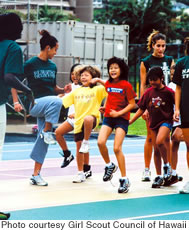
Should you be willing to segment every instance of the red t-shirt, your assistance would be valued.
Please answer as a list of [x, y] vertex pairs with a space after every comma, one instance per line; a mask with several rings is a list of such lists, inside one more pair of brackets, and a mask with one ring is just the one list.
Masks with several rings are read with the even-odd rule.
[[175, 102], [174, 97], [174, 91], [168, 87], [166, 85], [165, 87], [161, 89], [149, 88], [144, 94], [140, 100], [139, 99], [138, 105], [140, 109], [145, 110], [147, 109], [149, 113], [149, 127], [153, 130], [159, 128], [162, 123], [168, 123], [172, 124], [173, 122], [173, 107]]
[[[111, 110], [119, 111], [126, 107], [129, 104], [128, 101], [136, 97], [136, 95], [133, 89], [131, 84], [127, 81], [126, 80], [122, 80], [120, 81], [115, 83], [107, 81], [106, 80], [105, 87], [108, 94], [105, 111], [104, 117], [111, 117], [109, 114]], [[130, 118], [130, 112], [124, 114], [120, 117], [122, 117], [127, 120], [131, 119]]]

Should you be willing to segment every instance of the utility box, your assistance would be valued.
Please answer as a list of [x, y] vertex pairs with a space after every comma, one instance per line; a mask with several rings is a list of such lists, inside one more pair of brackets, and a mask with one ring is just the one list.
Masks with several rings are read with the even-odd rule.
[[61, 86], [69, 81], [69, 74], [68, 74], [73, 63], [81, 62], [81, 64], [92, 65], [98, 66], [102, 73], [102, 78], [107, 78], [107, 60], [112, 57], [115, 56], [122, 58], [124, 58], [127, 63], [128, 61], [129, 31], [129, 25], [109, 25], [89, 23], [85, 23], [74, 21], [67, 21], [65, 22], [49, 22], [41, 23], [43, 22], [35, 23], [24, 23], [23, 37], [21, 38], [25, 41], [28, 41], [28, 50], [29, 56], [37, 55], [40, 51], [39, 41], [41, 37], [37, 31], [44, 29], [50, 32], [54, 36], [56, 37], [59, 43], [59, 48], [56, 57], [52, 60], [57, 64], [58, 70], [58, 84]]

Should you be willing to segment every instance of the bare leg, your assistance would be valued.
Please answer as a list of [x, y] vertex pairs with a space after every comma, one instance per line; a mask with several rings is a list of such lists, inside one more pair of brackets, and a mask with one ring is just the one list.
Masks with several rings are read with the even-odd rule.
[[106, 147], [106, 143], [108, 138], [112, 132], [112, 128], [109, 127], [105, 125], [102, 125], [102, 126], [99, 133], [98, 140], [98, 144], [99, 150], [106, 164], [110, 163], [110, 160], [107, 145]]
[[122, 177], [126, 177], [126, 172], [125, 157], [122, 151], [122, 147], [123, 141], [125, 137], [125, 131], [121, 128], [117, 128], [115, 133], [114, 146], [114, 152], [116, 156], [118, 164], [121, 174]]
[[64, 122], [56, 129], [55, 133], [56, 135], [56, 139], [63, 151], [68, 150], [68, 148], [65, 138], [63, 136], [73, 130], [72, 124], [71, 126], [66, 120], [65, 122]]
[[152, 149], [153, 151], [152, 144], [152, 136], [151, 131], [148, 124], [148, 121], [144, 121], [146, 122], [147, 134], [144, 146], [144, 156], [145, 168], [149, 168], [148, 169], [150, 168], [150, 164], [152, 156]]

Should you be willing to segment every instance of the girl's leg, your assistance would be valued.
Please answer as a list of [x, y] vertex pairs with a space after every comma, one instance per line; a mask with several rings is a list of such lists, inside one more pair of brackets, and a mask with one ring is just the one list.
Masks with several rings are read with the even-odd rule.
[[143, 172], [142, 179], [142, 181], [150, 181], [151, 179], [150, 165], [152, 156], [152, 144], [151, 129], [150, 130], [148, 122], [146, 119], [145, 123], [146, 121], [147, 134], [144, 146], [144, 158], [145, 168]]
[[82, 141], [77, 141], [76, 144], [76, 157], [78, 170], [78, 174], [77, 175], [73, 181], [73, 183], [79, 183], [84, 182], [86, 178], [84, 172], [83, 173], [84, 161], [84, 153], [79, 152], [81, 145]]
[[110, 135], [112, 132], [112, 128], [108, 127], [110, 126], [103, 125], [102, 126], [99, 133], [98, 140], [97, 145], [98, 143], [99, 150], [106, 164], [110, 163], [110, 157], [109, 159], [108, 149], [106, 145], [107, 140]]
[[98, 146], [101, 154], [106, 164], [105, 171], [103, 178], [103, 181], [109, 181], [113, 177], [113, 173], [117, 170], [117, 166], [113, 163], [110, 162], [109, 154], [108, 153], [108, 149], [106, 145], [107, 140], [110, 135], [112, 131], [112, 128], [108, 127], [110, 126], [102, 125], [98, 138]]
[[[187, 151], [187, 158], [188, 170], [189, 168], [189, 128], [182, 128], [183, 135], [185, 143], [186, 143]], [[187, 182], [186, 183], [186, 184], [181, 188], [179, 192], [182, 193], [184, 193], [189, 194], [189, 181]]]
[[4, 104], [2, 105], [0, 105], [0, 131], [1, 129], [0, 134], [0, 161], [2, 158], [2, 150], [4, 142], [5, 135], [6, 129], [6, 123], [7, 119], [6, 112], [6, 105]]
[[85, 153], [89, 152], [89, 143], [88, 141], [90, 137], [92, 130], [96, 125], [96, 117], [89, 115], [90, 116], [86, 116], [84, 119], [83, 128], [84, 126], [84, 138], [82, 142], [82, 144], [79, 150], [81, 153]]
[[125, 131], [121, 128], [117, 128], [115, 132], [114, 147], [114, 152], [116, 156], [118, 163], [118, 164], [121, 174], [122, 177], [126, 177], [126, 170], [125, 161], [125, 157], [122, 151], [122, 147], [123, 141], [125, 137]]
[[150, 168], [150, 164], [152, 156], [152, 138], [151, 129], [149, 127], [148, 121], [144, 121], [146, 122], [147, 133], [146, 140], [144, 146], [144, 154], [145, 168], [151, 169]]
[[185, 143], [186, 143], [187, 151], [187, 157], [186, 155], [187, 158], [187, 162], [188, 168], [189, 170], [189, 128], [183, 128], [182, 131]]
[[157, 137], [157, 133], [156, 131], [152, 131], [152, 141], [154, 149], [154, 160], [156, 171], [157, 176], [155, 178], [152, 184], [152, 188], [159, 188], [164, 184], [164, 180], [162, 175], [161, 174], [161, 155], [157, 145], [156, 144]]
[[164, 164], [165, 164], [169, 163], [168, 158], [168, 153], [169, 149], [167, 147], [166, 143], [166, 139], [168, 139], [170, 134], [170, 130], [169, 128], [165, 126], [161, 126], [158, 131], [158, 133], [156, 139], [156, 144], [160, 152], [162, 158], [164, 162]]
[[55, 131], [56, 139], [63, 151], [68, 150], [68, 147], [66, 141], [64, 137], [64, 135], [72, 131], [73, 129], [72, 125], [71, 125], [66, 121], [62, 123]]

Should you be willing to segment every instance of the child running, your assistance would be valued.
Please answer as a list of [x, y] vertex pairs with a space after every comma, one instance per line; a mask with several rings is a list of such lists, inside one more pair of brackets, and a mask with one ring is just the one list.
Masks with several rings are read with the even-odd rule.
[[[121, 172], [120, 185], [117, 193], [127, 193], [130, 185], [129, 179], [126, 176], [126, 172], [125, 159], [124, 155], [122, 151], [122, 146], [124, 138], [128, 131], [129, 120], [130, 116], [130, 112], [135, 106], [135, 99], [136, 95], [131, 85], [128, 81], [128, 67], [124, 60], [116, 57], [112, 57], [112, 58], [108, 60], [107, 67], [109, 76], [109, 80], [105, 82], [105, 87], [108, 94], [107, 100], [105, 103], [105, 107], [101, 109], [102, 113], [105, 110], [103, 122], [99, 135], [98, 140], [98, 146], [101, 154], [106, 164], [105, 168], [105, 172], [103, 177], [103, 181], [108, 181], [112, 179], [113, 173], [117, 170], [117, 166], [111, 162], [106, 144], [108, 138], [115, 128], [114, 150], [118, 163]], [[103, 84], [103, 82], [99, 80], [100, 83]]]
[[[154, 158], [156, 169], [157, 176], [152, 184], [152, 188], [159, 188], [167, 181], [171, 179], [171, 168], [168, 162], [168, 151], [166, 143], [166, 139], [169, 138], [170, 132], [172, 128], [173, 118], [174, 94], [173, 90], [164, 85], [164, 76], [163, 71], [161, 67], [155, 66], [150, 69], [147, 75], [147, 77], [151, 86], [144, 94], [138, 103], [139, 108], [132, 119], [130, 120], [130, 124], [137, 120], [144, 112], [147, 109], [149, 113], [149, 126], [151, 130], [152, 134], [152, 143], [154, 147], [154, 154], [155, 154]], [[164, 176], [161, 175], [161, 167], [159, 167], [158, 162], [162, 159], [157, 159], [159, 155], [159, 152], [164, 162]]]
[[103, 100], [106, 96], [106, 92], [104, 87], [100, 85], [91, 84], [91, 79], [100, 77], [100, 71], [93, 67], [89, 66], [85, 66], [79, 70], [80, 80], [82, 85], [80, 88], [76, 89], [68, 95], [63, 98], [63, 104], [65, 108], [67, 108], [74, 104], [75, 110], [74, 134], [74, 139], [76, 143], [76, 157], [77, 161], [78, 173], [76, 177], [73, 181], [73, 183], [80, 183], [85, 181], [86, 177], [84, 171], [83, 172], [84, 166], [84, 153], [88, 158], [89, 163], [89, 140], [91, 133], [92, 129], [96, 127], [99, 123], [100, 118], [100, 114], [99, 109]]

